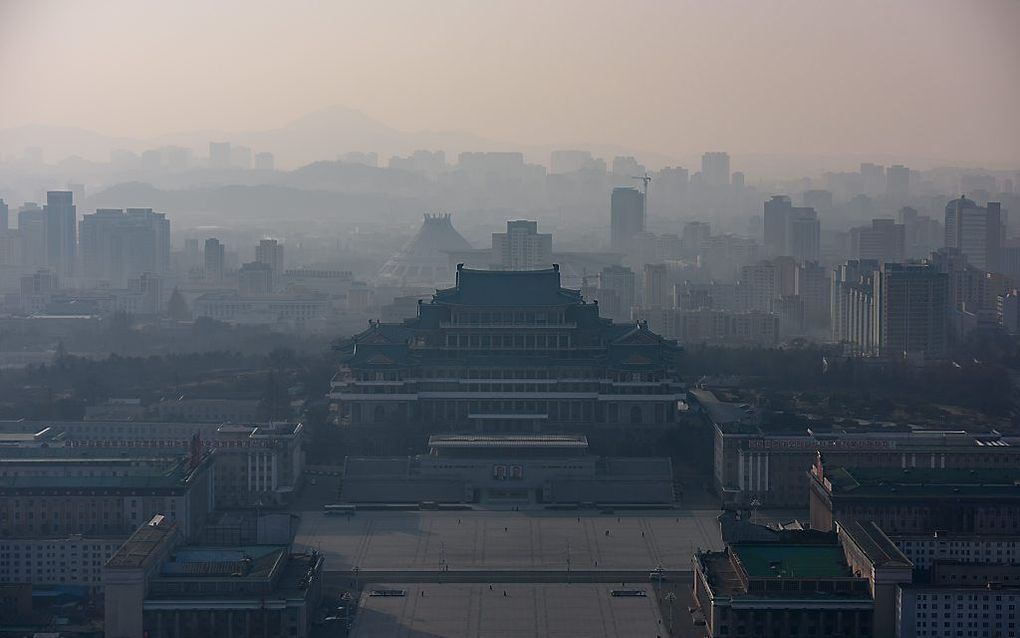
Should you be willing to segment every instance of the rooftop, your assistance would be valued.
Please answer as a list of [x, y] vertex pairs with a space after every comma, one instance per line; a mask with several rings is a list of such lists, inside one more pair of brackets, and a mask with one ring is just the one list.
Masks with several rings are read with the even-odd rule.
[[868, 468], [826, 467], [823, 472], [825, 478], [831, 486], [832, 492], [857, 497], [920, 497], [954, 499], [964, 497], [972, 499], [987, 499], [1020, 498], [1020, 468], [984, 469]]
[[284, 546], [259, 545], [261, 546], [226, 547], [207, 547], [193, 546], [183, 547], [175, 551], [171, 559], [162, 566], [161, 577], [179, 577], [192, 578], [196, 577], [267, 578], [271, 575], [288, 548]]
[[462, 434], [458, 435], [433, 435], [429, 437], [428, 447], [448, 449], [453, 448], [549, 448], [572, 449], [587, 449], [588, 445], [586, 437], [581, 435], [530, 434], [487, 435]]
[[163, 543], [171, 540], [176, 530], [176, 524], [161, 515], [158, 515], [134, 532], [128, 540], [123, 544], [109, 561], [106, 567], [121, 568], [135, 568], [142, 567], [150, 556], [154, 555]]
[[841, 546], [837, 545], [816, 545], [765, 543], [734, 544], [731, 548], [736, 554], [751, 579], [784, 578], [796, 578], [811, 579], [852, 577]]
[[513, 271], [477, 270], [458, 267], [455, 287], [437, 291], [433, 298], [433, 303], [441, 303], [476, 306], [507, 307], [549, 307], [579, 304], [583, 303], [580, 291], [560, 287], [560, 274], [557, 266], [550, 269], [525, 271]]

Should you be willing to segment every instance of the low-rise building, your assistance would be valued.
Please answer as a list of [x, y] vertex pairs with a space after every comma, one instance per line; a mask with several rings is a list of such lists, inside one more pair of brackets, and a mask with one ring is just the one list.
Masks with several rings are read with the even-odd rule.
[[100, 464], [107, 458], [174, 457], [183, 454], [196, 443], [202, 450], [211, 449], [217, 452], [214, 490], [217, 507], [280, 506], [288, 502], [300, 484], [305, 461], [303, 423], [284, 422], [235, 424], [227, 423], [94, 422], [49, 421], [45, 422], [9, 421], [0, 423], [0, 443], [20, 441], [19, 449], [11, 454], [23, 459], [75, 459], [86, 466]]
[[798, 508], [807, 506], [809, 493], [806, 473], [820, 451], [828, 464], [861, 467], [909, 469], [983, 469], [1007, 468], [1020, 463], [1020, 448], [1015, 439], [995, 431], [973, 432], [884, 423], [854, 423], [849, 421], [836, 425], [817, 422], [806, 425], [804, 419], [792, 414], [789, 426], [784, 426], [780, 417], [765, 427], [759, 413], [749, 405], [721, 401], [709, 390], [694, 389], [688, 392], [690, 406], [703, 414], [714, 430], [714, 484], [726, 507], [747, 507], [754, 499], [764, 508]]
[[308, 637], [312, 617], [321, 600], [322, 557], [316, 553], [292, 553], [288, 545], [265, 545], [218, 547], [184, 545], [175, 523], [156, 515], [132, 535], [105, 566], [105, 630], [107, 638], [161, 638], [279, 636], [302, 638]]
[[867, 579], [853, 574], [845, 558], [842, 547], [833, 541], [808, 543], [745, 543], [727, 546], [722, 552], [699, 552], [694, 559], [694, 598], [704, 616], [710, 638], [726, 636], [752, 636], [764, 638], [790, 638], [802, 636], [873, 636], [874, 606]]
[[673, 503], [672, 465], [669, 458], [603, 458], [587, 455], [587, 438], [579, 435], [473, 435], [436, 435], [429, 437], [429, 454], [409, 457], [347, 457], [343, 480], [343, 499], [350, 502], [416, 502], [420, 501], [502, 503]]
[[889, 535], [929, 533], [933, 530], [985, 536], [1005, 535], [1014, 536], [1020, 533], [1020, 472], [1015, 466], [995, 469], [895, 468], [849, 468], [825, 464], [820, 454], [810, 472], [810, 511], [812, 528], [820, 530], [832, 530], [835, 520], [869, 520], [877, 523]]

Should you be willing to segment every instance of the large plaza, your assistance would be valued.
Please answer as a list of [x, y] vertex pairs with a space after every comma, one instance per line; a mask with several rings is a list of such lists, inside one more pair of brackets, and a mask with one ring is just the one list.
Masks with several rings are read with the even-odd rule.
[[610, 513], [532, 510], [512, 511], [474, 511], [401, 511], [397, 512], [361, 511], [351, 516], [327, 516], [318, 511], [301, 512], [301, 521], [296, 540], [297, 545], [316, 549], [324, 554], [326, 572], [358, 570], [504, 570], [511, 571], [568, 570], [579, 570], [645, 570], [660, 566], [668, 570], [688, 571], [694, 550], [723, 547], [716, 518], [719, 510], [675, 510]]

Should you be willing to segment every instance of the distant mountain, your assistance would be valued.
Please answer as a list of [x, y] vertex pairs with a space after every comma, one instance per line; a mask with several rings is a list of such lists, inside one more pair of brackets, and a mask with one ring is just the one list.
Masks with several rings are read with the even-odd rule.
[[322, 160], [333, 160], [340, 154], [352, 151], [375, 152], [379, 155], [381, 165], [385, 166], [389, 156], [396, 154], [406, 155], [417, 149], [442, 149], [453, 152], [470, 149], [483, 150], [508, 147], [474, 135], [455, 132], [408, 132], [395, 129], [356, 110], [341, 106], [331, 106], [305, 115], [277, 129], [244, 132], [200, 131], [163, 136], [155, 140], [160, 144], [170, 144], [196, 148], [199, 156], [206, 155], [209, 141], [225, 141], [250, 147], [254, 152], [267, 151], [274, 153], [278, 166], [298, 166]]

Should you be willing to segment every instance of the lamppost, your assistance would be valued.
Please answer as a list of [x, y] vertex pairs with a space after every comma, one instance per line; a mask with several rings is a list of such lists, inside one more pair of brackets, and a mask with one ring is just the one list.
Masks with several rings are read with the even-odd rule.
[[673, 630], [673, 616], [674, 604], [678, 596], [672, 591], [670, 591], [665, 594], [663, 598], [669, 605], [669, 613], [668, 630], [672, 636]]

